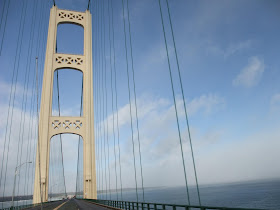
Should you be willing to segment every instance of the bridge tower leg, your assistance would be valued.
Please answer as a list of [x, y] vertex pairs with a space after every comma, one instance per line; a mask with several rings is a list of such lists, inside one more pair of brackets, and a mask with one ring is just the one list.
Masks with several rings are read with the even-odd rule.
[[[48, 33], [46, 53], [44, 70], [42, 91], [40, 112], [38, 141], [36, 157], [33, 203], [39, 203], [48, 201], [49, 173], [50, 139], [55, 135], [66, 133], [79, 134], [83, 139], [83, 176], [84, 198], [96, 199], [97, 195], [96, 186], [95, 148], [93, 117], [93, 101], [92, 56], [92, 30], [91, 15], [89, 10], [82, 12], [78, 12], [58, 9], [56, 6], [53, 6], [50, 12], [49, 26]], [[78, 70], [83, 73], [83, 116], [72, 116], [66, 117], [52, 116], [52, 103], [53, 85], [54, 71], [61, 68], [69, 68]], [[57, 28], [58, 24], [66, 22], [81, 25], [84, 29], [84, 54], [80, 55], [60, 54], [56, 52], [56, 42]]]

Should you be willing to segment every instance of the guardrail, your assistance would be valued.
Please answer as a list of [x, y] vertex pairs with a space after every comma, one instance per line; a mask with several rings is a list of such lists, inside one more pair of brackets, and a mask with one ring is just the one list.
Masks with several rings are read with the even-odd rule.
[[166, 209], [175, 210], [193, 210], [197, 209], [202, 210], [260, 210], [262, 209], [242, 208], [236, 208], [220, 207], [206, 206], [186, 205], [171, 204], [153, 203], [140, 202], [124, 201], [109, 200], [91, 199], [81, 199], [83, 200], [90, 201], [94, 203], [101, 204], [112, 207], [117, 208], [128, 210], [168, 210]]
[[[39, 206], [42, 204], [39, 203], [37, 204], [30, 204], [17, 206], [13, 206], [4, 208], [1, 209], [1, 206], [0, 209], [3, 210], [8, 210], [27, 209]], [[43, 205], [48, 204], [59, 201], [61, 200], [57, 200], [55, 201], [50, 201], [42, 203]]]

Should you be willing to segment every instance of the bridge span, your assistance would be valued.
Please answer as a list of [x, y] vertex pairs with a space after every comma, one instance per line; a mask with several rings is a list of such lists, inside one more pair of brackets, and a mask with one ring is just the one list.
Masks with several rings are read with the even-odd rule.
[[[90, 201], [88, 201], [76, 199], [72, 198], [74, 199], [56, 201], [52, 202], [48, 202], [42, 205], [43, 209], [48, 210], [53, 210], [51, 209], [58, 210], [88, 210], [86, 209], [101, 210], [116, 209], [118, 208], [110, 207], [105, 207], [104, 205], [100, 204], [96, 204]], [[27, 208], [25, 209], [39, 210], [41, 209], [41, 205], [37, 205], [36, 207], [32, 206], [34, 207]]]

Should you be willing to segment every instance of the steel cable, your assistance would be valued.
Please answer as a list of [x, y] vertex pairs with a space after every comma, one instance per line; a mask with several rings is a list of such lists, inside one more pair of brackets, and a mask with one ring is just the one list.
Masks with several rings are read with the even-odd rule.
[[[105, 189], [106, 201], [107, 199], [107, 171], [106, 166], [107, 162], [105, 144], [105, 122], [104, 124], [105, 118], [105, 111], [104, 86], [104, 70], [104, 64], [106, 70], [106, 61], [104, 61], [105, 57], [105, 52], [104, 54], [105, 48], [105, 28], [103, 27], [105, 22], [104, 18], [104, 1], [102, 1], [103, 4], [101, 4], [101, 41], [101, 51], [102, 55], [101, 58], [102, 62], [101, 77], [102, 85], [101, 83], [102, 97], [102, 105], [103, 121], [101, 125], [103, 129], [103, 135], [104, 143], [103, 141], [104, 157], [105, 157], [104, 160], [105, 178]], [[102, 21], [103, 19], [104, 23]], [[103, 36], [103, 40], [102, 38]]]
[[[8, 15], [9, 8], [10, 4], [10, 0], [8, 2], [8, 3], [6, 15], [4, 26], [2, 40], [1, 39], [0, 53], [0, 57], [2, 53], [3, 42], [5, 37], [5, 35], [6, 27]], [[2, 23], [2, 17], [1, 19], [1, 25]], [[1, 30], [1, 26], [0, 28]], [[4, 10], [4, 7], [3, 8]], [[2, 14], [3, 16], [3, 13]]]
[[95, 105], [96, 111], [96, 124], [95, 124], [97, 128], [96, 129], [96, 143], [98, 140], [97, 149], [98, 159], [97, 163], [98, 171], [98, 189], [100, 193], [101, 191], [102, 186], [101, 179], [103, 182], [101, 175], [101, 166], [102, 162], [100, 150], [100, 128], [99, 124], [100, 118], [100, 111], [99, 113], [100, 108], [100, 104], [99, 100], [100, 96], [99, 89], [99, 80], [100, 82], [99, 75], [99, 71], [98, 71], [100, 64], [100, 58], [97, 56], [100, 54], [96, 53], [99, 51], [98, 48], [100, 42], [98, 41], [99, 39], [99, 18], [98, 13], [99, 5], [97, 0], [96, 2], [96, 12], [93, 12], [93, 14], [97, 14], [96, 17], [96, 29], [95, 46], [96, 52], [95, 56], [94, 56], [96, 60], [95, 64], [96, 80], [96, 86], [95, 91], [96, 89], [96, 96], [95, 94], [96, 100], [95, 99], [96, 105], [96, 107]]
[[[63, 179], [65, 194], [66, 198], [67, 196], [66, 189], [65, 178], [64, 165], [63, 154], [62, 139], [61, 133], [60, 135], [59, 133], [60, 141], [60, 145], [61, 159], [62, 167]], [[58, 71], [60, 70], [56, 70], [57, 74], [57, 89], [58, 103], [58, 107], [59, 117], [61, 116], [60, 109], [60, 103], [59, 88], [59, 78]]]
[[112, 58], [112, 48], [111, 31], [111, 21], [110, 6], [109, 8], [110, 4], [111, 1], [108, 1], [108, 10], [109, 28], [109, 35], [110, 53], [110, 74], [111, 92], [111, 104], [113, 120], [112, 126], [113, 128], [113, 138], [114, 150], [115, 168], [115, 180], [117, 201], [118, 199], [118, 190], [117, 192], [118, 186], [117, 168], [116, 151], [116, 143], [115, 126], [114, 108], [114, 99], [113, 82], [113, 75]]
[[[17, 161], [17, 165], [21, 165], [22, 164], [22, 160], [23, 140], [25, 139], [23, 139], [25, 128], [26, 122], [25, 124], [26, 114], [27, 95], [27, 91], [29, 86], [29, 78], [31, 67], [30, 69], [31, 57], [32, 50], [33, 44], [34, 28], [33, 26], [35, 17], [34, 19], [34, 17], [36, 9], [35, 5], [33, 8], [32, 22], [31, 26], [30, 35], [27, 58], [27, 63], [25, 71], [26, 71], [25, 76], [24, 85], [23, 96], [21, 112], [20, 126], [19, 135], [19, 146], [21, 142], [20, 151], [20, 153], [17, 153], [17, 159], [19, 154], [19, 160], [18, 158], [19, 164]], [[17, 194], [19, 194], [20, 185], [21, 181], [21, 173], [19, 173], [18, 186], [18, 190]], [[27, 165], [29, 165], [30, 164], [26, 164], [25, 166], [27, 169]], [[23, 119], [22, 117], [23, 114]]]
[[[2, 154], [1, 174], [0, 179], [0, 190], [1, 188], [2, 182], [3, 168], [6, 151], [7, 136], [9, 124], [11, 124], [12, 127], [12, 117], [10, 118], [10, 113], [12, 99], [13, 91], [14, 87], [16, 90], [17, 74], [18, 74], [15, 67], [17, 61], [18, 55], [20, 35], [21, 31], [22, 23], [23, 11], [24, 7], [22, 7], [20, 22], [19, 32], [16, 45], [16, 54], [14, 62], [14, 66], [12, 76], [12, 82], [10, 90], [9, 98], [9, 102], [8, 109], [6, 125], [5, 129], [4, 146], [4, 150]], [[12, 105], [12, 109], [13, 111], [13, 107]], [[3, 208], [3, 203], [2, 206]], [[10, 121], [10, 123], [8, 122]], [[10, 143], [10, 140], [9, 141]], [[8, 144], [9, 146], [9, 143]], [[7, 154], [8, 156], [8, 153]], [[3, 195], [4, 197], [4, 194]]]
[[175, 109], [177, 126], [179, 136], [181, 152], [182, 160], [183, 167], [185, 180], [187, 195], [188, 204], [190, 204], [189, 192], [187, 179], [186, 170], [185, 164], [183, 151], [182, 144], [181, 132], [180, 130], [179, 119], [178, 114], [176, 101], [174, 87], [172, 74], [171, 69], [169, 54], [167, 43], [166, 35], [163, 18], [161, 5], [160, 0], [158, 0], [159, 4], [161, 19], [162, 26], [164, 37], [166, 51], [168, 63], [169, 73], [172, 90], [173, 100]]
[[132, 112], [131, 99], [130, 82], [129, 75], [128, 58], [127, 40], [126, 33], [125, 21], [124, 10], [124, 0], [122, 0], [122, 9], [123, 17], [124, 33], [125, 43], [126, 61], [126, 70], [127, 74], [128, 88], [129, 101], [130, 115], [130, 122], [131, 132], [131, 136], [133, 151], [134, 170], [135, 181], [136, 189], [136, 199], [138, 203], [138, 195], [137, 178], [136, 166], [135, 153], [135, 149], [134, 136], [133, 125]]
[[190, 129], [188, 117], [186, 106], [186, 104], [185, 100], [183, 86], [182, 84], [181, 73], [178, 58], [174, 35], [174, 34], [171, 17], [170, 10], [168, 2], [168, 0], [166, 0], [166, 4], [167, 4], [169, 20], [172, 34], [173, 45], [174, 47], [176, 59], [177, 67], [178, 72], [180, 81], [181, 94], [183, 99], [184, 109], [186, 120], [187, 125], [188, 133], [190, 144], [191, 151], [193, 163], [195, 176], [196, 182], [197, 194], [198, 192], [199, 205], [201, 205], [201, 200], [200, 195], [198, 182], [197, 175], [196, 167], [195, 162], [193, 150], [191, 134]]
[[145, 202], [144, 187], [143, 175], [142, 162], [141, 147], [140, 140], [139, 127], [138, 116], [137, 101], [136, 90], [135, 79], [135, 75], [133, 57], [132, 45], [131, 30], [130, 18], [129, 11], [128, 0], [127, 1], [127, 5], [128, 21], [129, 31], [130, 49], [131, 62], [132, 74], [133, 81], [134, 99], [135, 106], [136, 120], [137, 135], [138, 143], [138, 149], [140, 161], [141, 181], [142, 179], [142, 188], [143, 202]]
[[1, 31], [2, 23], [3, 20], [4, 10], [6, 4], [6, 0], [4, 0], [4, 2], [1, 13], [0, 27], [0, 31]]
[[113, 15], [114, 15], [113, 11], [112, 0], [111, 0], [111, 4], [112, 20], [112, 33], [113, 47], [114, 57], [113, 55], [114, 61], [114, 75], [115, 93], [115, 101], [116, 113], [116, 117], [118, 136], [118, 141], [119, 163], [120, 182], [121, 192], [121, 200], [123, 200], [122, 187], [122, 178], [121, 161], [120, 142], [120, 140], [119, 135], [120, 137], [119, 130], [119, 125], [118, 108], [118, 103], [117, 86], [116, 71], [116, 67], [115, 50], [115, 43], [114, 38], [115, 40], [114, 31], [114, 21]]
[[[8, 138], [8, 143], [6, 157], [5, 174], [4, 179], [4, 183], [3, 196], [4, 198], [5, 193], [6, 183], [7, 167], [9, 160], [9, 149], [11, 137], [12, 126], [14, 109], [14, 105], [16, 92], [17, 86], [18, 72], [19, 68], [18, 67], [21, 54], [22, 46], [23, 34], [25, 22], [26, 12], [26, 5], [23, 1], [22, 13], [21, 15], [20, 26], [17, 43], [16, 53], [16, 57], [14, 63], [14, 67], [13, 71], [16, 71], [15, 79], [14, 84], [14, 90], [12, 98], [12, 103], [11, 120]], [[1, 180], [2, 178], [2, 170], [1, 172]], [[12, 94], [12, 93], [13, 92], [9, 93]]]
[[[109, 196], [111, 201], [111, 180], [110, 167], [109, 165], [110, 161], [109, 146], [109, 142], [108, 119], [108, 99], [107, 78], [107, 74], [106, 55], [106, 43], [105, 39], [106, 29], [104, 26], [104, 49], [103, 54], [105, 62], [104, 80], [105, 92], [105, 108], [106, 106], [105, 116], [104, 120], [106, 120], [106, 134], [107, 152], [107, 159], [108, 173], [108, 177], [109, 183], [108, 181], [109, 191]], [[103, 5], [103, 10], [104, 24], [106, 20], [105, 17], [105, 2]]]

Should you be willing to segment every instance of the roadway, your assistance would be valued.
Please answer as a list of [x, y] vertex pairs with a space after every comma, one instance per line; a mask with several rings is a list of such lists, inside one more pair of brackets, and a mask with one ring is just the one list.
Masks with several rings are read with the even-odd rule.
[[[108, 208], [100, 206], [88, 201], [74, 199], [70, 199], [70, 200], [57, 201], [43, 204], [43, 209], [46, 210], [86, 210], [90, 209], [97, 210], [102, 210], [115, 209], [111, 207], [109, 208]], [[41, 206], [39, 205], [35, 207], [26, 208], [26, 209], [39, 210], [41, 209]]]

